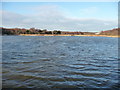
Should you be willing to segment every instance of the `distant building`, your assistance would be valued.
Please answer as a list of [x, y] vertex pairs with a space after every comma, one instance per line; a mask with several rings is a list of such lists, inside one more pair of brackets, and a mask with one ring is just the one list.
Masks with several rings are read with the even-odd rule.
[[94, 34], [98, 35], [102, 32], [97, 32]]

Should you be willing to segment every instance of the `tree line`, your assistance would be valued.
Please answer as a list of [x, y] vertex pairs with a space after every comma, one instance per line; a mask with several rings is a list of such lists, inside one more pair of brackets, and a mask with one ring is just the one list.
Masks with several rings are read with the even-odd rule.
[[42, 29], [37, 29], [33, 28], [27, 29], [21, 28], [23, 29], [17, 28], [10, 28], [12, 29], [4, 28], [0, 28], [2, 31], [2, 35], [13, 35], [26, 34], [61, 34], [61, 31], [57, 30], [52, 31], [48, 31], [47, 29], [40, 30]]
[[[56, 30], [52, 31], [48, 31], [47, 29], [40, 30], [42, 29], [29, 28], [31, 29], [19, 28], [6, 28], [0, 27], [0, 34], [3, 35], [13, 35], [28, 34], [64, 34], [79, 35], [94, 35], [97, 33], [95, 32], [76, 32], [62, 31]], [[115, 29], [103, 31], [99, 32], [98, 35], [118, 35], [120, 32], [120, 28], [115, 28]]]

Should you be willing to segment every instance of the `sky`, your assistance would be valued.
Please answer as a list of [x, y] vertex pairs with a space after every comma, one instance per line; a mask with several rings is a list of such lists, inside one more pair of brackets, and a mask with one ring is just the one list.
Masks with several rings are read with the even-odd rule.
[[119, 27], [118, 26], [118, 3], [116, 2], [3, 2], [2, 4], [2, 8], [0, 11], [0, 15], [2, 12], [2, 25], [3, 27], [12, 28], [33, 28], [31, 27], [42, 29], [52, 30], [71, 31], [85, 31], [96, 32], [104, 30], [108, 30]]

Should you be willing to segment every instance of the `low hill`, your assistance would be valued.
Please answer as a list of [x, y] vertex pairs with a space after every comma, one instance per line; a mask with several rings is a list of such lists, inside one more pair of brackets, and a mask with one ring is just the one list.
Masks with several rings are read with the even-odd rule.
[[107, 35], [114, 36], [118, 36], [119, 35], [120, 37], [120, 28], [117, 28], [115, 29], [103, 31], [100, 32], [99, 35]]

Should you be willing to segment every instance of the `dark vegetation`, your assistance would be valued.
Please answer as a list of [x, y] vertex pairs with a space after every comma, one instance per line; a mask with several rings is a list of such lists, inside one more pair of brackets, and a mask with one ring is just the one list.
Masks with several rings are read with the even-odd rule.
[[[1, 30], [0, 29], [0, 34], [5, 35], [13, 35], [28, 34], [56, 34], [54, 35], [60, 34], [64, 34], [79, 35], [94, 35], [97, 33], [93, 32], [76, 32], [62, 31], [57, 30], [51, 31], [49, 31], [45, 29], [44, 30], [32, 28], [28, 29], [21, 28], [23, 29], [19, 28], [13, 28], [7, 29], [9, 28], [2, 28], [4, 27], [0, 28]], [[96, 34], [101, 35], [113, 35], [111, 36], [118, 35], [119, 34], [120, 28], [115, 28], [117, 29], [110, 30], [102, 31]]]
[[28, 29], [21, 28], [23, 29], [17, 28], [10, 28], [12, 29], [5, 28], [1, 28], [2, 32], [2, 35], [13, 35], [26, 34], [61, 34], [61, 31], [53, 30], [55, 31], [47, 31], [45, 28], [44, 30], [32, 28]]

